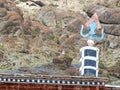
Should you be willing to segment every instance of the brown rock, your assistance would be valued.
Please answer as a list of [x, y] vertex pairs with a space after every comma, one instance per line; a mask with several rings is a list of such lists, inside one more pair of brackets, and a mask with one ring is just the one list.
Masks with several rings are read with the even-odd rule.
[[0, 8], [0, 17], [3, 17], [7, 15], [7, 10], [4, 8]]
[[12, 21], [17, 21], [15, 20], [19, 21], [22, 21], [22, 17], [17, 13], [14, 11], [8, 11], [7, 14], [8, 19]]
[[76, 33], [79, 33], [81, 26], [83, 23], [79, 20], [78, 20], [74, 21], [74, 22], [70, 24], [66, 27], [68, 31]]
[[17, 31], [23, 29], [21, 28], [22, 24], [21, 22], [23, 22], [23, 18], [22, 13], [18, 7], [16, 7], [15, 3], [10, 0], [5, 1], [7, 0], [0, 0], [0, 3], [3, 3], [4, 5], [4, 7], [2, 8], [0, 8], [0, 33], [2, 34], [6, 34], [10, 36], [14, 36], [14, 35]]
[[107, 8], [103, 6], [97, 5], [89, 5], [91, 6], [87, 6], [86, 9], [85, 9], [89, 16], [93, 15], [95, 12], [98, 14], [99, 19], [102, 23], [113, 24], [120, 24], [120, 8]]
[[[119, 6], [120, 3], [119, 0], [106, 0], [108, 1], [104, 0], [101, 0], [101, 2], [99, 2], [99, 4], [107, 7], [112, 7]], [[99, 0], [97, 0], [97, 1], [98, 1]]]
[[79, 74], [79, 69], [74, 67], [71, 67], [67, 69], [66, 72], [68, 75], [74, 76], [78, 76]]
[[87, 0], [87, 6], [88, 4], [93, 5], [99, 5], [112, 8], [117, 7], [119, 7], [120, 1], [118, 0], [98, 0], [100, 1], [96, 0]]
[[45, 26], [38, 21], [36, 20], [32, 20], [31, 23], [32, 21], [32, 26], [38, 28], [42, 34], [45, 33], [47, 34], [47, 32], [50, 33], [54, 32], [49, 28], [50, 27]]
[[3, 34], [10, 34], [10, 33], [14, 34], [18, 29], [19, 31], [20, 26], [18, 25], [20, 24], [18, 20], [17, 22], [15, 21], [7, 20], [9, 21], [2, 21], [0, 24], [0, 33]]
[[43, 25], [48, 26], [52, 26], [52, 27], [56, 26], [56, 20], [54, 11], [52, 9], [44, 8], [44, 6], [41, 10], [39, 16], [38, 14], [38, 19]]
[[105, 33], [117, 36], [120, 36], [120, 30], [119, 32], [120, 24], [102, 24], [102, 25], [104, 28]]
[[[42, 7], [42, 8], [39, 15], [38, 16], [38, 20], [44, 24], [44, 25], [48, 26], [57, 27], [64, 28], [68, 26], [70, 24], [76, 20], [78, 20], [84, 22], [85, 22], [85, 17], [81, 14], [77, 12], [69, 11], [61, 9], [56, 8], [58, 9], [52, 7], [51, 9], [51, 7], [47, 8], [48, 7]], [[75, 24], [77, 24], [76, 27], [79, 23], [79, 22]]]
[[53, 64], [58, 65], [58, 67], [62, 68], [60, 69], [65, 69], [69, 67], [70, 66], [73, 59], [71, 58], [67, 58], [63, 57], [62, 59], [62, 57], [60, 58], [56, 57], [58, 58], [53, 58]]

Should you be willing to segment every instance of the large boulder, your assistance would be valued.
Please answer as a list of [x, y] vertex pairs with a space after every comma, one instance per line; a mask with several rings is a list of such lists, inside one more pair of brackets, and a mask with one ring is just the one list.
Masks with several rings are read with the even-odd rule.
[[120, 24], [102, 24], [102, 25], [104, 28], [105, 33], [117, 36], [120, 36], [120, 29], [119, 31], [120, 27]]
[[52, 7], [49, 7], [49, 9], [46, 5], [45, 7], [42, 7], [41, 10], [40, 10], [38, 15], [37, 16], [37, 20], [38, 20], [45, 25], [50, 27], [54, 27], [65, 28], [70, 24], [78, 20], [79, 22], [75, 23], [78, 24], [75, 26], [79, 26], [78, 25], [80, 21], [85, 22], [86, 18], [85, 20], [84, 14], [83, 16], [81, 13], [70, 11], [60, 9]]
[[108, 39], [110, 44], [109, 47], [113, 49], [120, 47], [120, 37], [111, 35], [108, 35]]
[[47, 8], [48, 7], [43, 7], [38, 15], [38, 20], [43, 24], [46, 26], [53, 26], [51, 27], [56, 26], [56, 16], [54, 11]]
[[74, 59], [66, 57], [60, 57], [62, 58], [58, 57], [54, 57], [56, 58], [53, 58], [53, 64], [57, 65], [59, 68], [64, 70], [65, 69], [66, 69], [71, 66], [72, 60]]
[[66, 28], [68, 31], [76, 33], [79, 33], [81, 26], [83, 23], [79, 20], [75, 20], [75, 21], [68, 25]]

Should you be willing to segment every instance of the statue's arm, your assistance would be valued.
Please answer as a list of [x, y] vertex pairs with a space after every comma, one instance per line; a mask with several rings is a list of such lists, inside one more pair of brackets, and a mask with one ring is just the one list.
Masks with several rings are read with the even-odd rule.
[[90, 35], [88, 34], [83, 34], [83, 25], [81, 26], [80, 35], [83, 37], [88, 37]]
[[101, 36], [102, 37], [96, 37], [97, 42], [98, 41], [101, 41], [104, 37], [105, 36], [104, 29], [102, 29]]

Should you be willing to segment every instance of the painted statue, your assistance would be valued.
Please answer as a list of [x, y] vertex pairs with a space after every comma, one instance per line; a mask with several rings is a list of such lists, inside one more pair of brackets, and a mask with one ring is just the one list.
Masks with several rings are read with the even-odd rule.
[[[92, 17], [86, 24], [86, 26], [90, 27], [90, 31], [86, 34], [83, 33], [83, 24], [80, 31], [80, 35], [83, 37], [87, 37], [88, 39], [87, 44], [88, 42], [88, 46], [93, 46], [94, 44], [94, 40], [101, 41], [104, 37], [105, 34], [103, 29], [102, 29], [100, 24], [98, 20], [98, 17], [96, 16], [96, 12]], [[98, 34], [99, 32], [99, 36]], [[93, 19], [93, 17], [94, 17], [94, 18]]]

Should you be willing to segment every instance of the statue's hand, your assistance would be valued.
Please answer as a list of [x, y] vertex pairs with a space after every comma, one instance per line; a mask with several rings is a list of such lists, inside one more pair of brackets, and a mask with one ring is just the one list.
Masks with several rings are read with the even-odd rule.
[[104, 31], [104, 29], [103, 28], [99, 28], [98, 31], [101, 31], [102, 34]]

